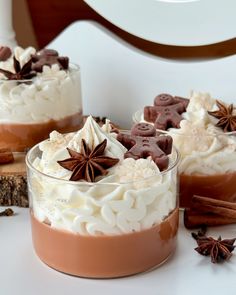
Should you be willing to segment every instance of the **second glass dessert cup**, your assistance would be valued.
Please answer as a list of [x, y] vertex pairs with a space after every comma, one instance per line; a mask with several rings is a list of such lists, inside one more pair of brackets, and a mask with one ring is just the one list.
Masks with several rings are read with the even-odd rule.
[[235, 151], [236, 143], [236, 132], [196, 135], [184, 135], [173, 132], [170, 134], [173, 138], [174, 143], [181, 153], [181, 161], [179, 166], [180, 182], [180, 207], [192, 207], [192, 197], [195, 195], [225, 201], [232, 202], [236, 202], [236, 155]]
[[[202, 134], [197, 131], [196, 133], [189, 130], [188, 134], [181, 133], [181, 131], [177, 129], [172, 129], [165, 131], [156, 129], [161, 133], [172, 136], [174, 144], [180, 153], [181, 159], [179, 167], [179, 172], [180, 186], [179, 197], [180, 207], [187, 208], [192, 207], [192, 198], [194, 195], [232, 202], [236, 202], [236, 131], [223, 133], [223, 131], [209, 133], [205, 130]], [[133, 114], [133, 121], [137, 123], [144, 120], [142, 110], [139, 110]]]
[[4, 79], [0, 80], [0, 147], [8, 149], [14, 152], [23, 152], [34, 145], [48, 137], [50, 132], [54, 130], [65, 133], [77, 130], [82, 126], [82, 104], [80, 78], [80, 70], [77, 65], [71, 64], [68, 71], [61, 71], [51, 68], [47, 77], [47, 72], [42, 76], [39, 75], [29, 80], [8, 80]]
[[176, 247], [179, 214], [178, 213], [178, 189], [177, 168], [179, 160], [178, 153], [174, 148], [168, 169], [154, 176], [126, 183], [113, 183], [100, 181], [95, 183], [67, 181], [44, 174], [36, 169], [33, 164], [36, 159], [42, 156], [38, 144], [27, 153], [28, 184], [29, 194], [33, 243], [36, 252], [40, 259], [52, 268], [70, 274], [83, 277], [98, 278], [111, 278], [131, 275], [149, 270], [163, 263], [174, 251]]

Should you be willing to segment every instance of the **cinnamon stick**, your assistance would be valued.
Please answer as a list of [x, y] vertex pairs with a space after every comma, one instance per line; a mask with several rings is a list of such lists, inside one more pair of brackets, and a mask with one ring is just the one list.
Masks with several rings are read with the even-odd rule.
[[236, 210], [236, 203], [227, 201], [219, 200], [207, 197], [200, 196], [194, 195], [192, 198], [192, 202], [195, 203], [197, 203], [201, 205], [207, 205], [218, 206], [230, 209], [232, 209]]
[[210, 213], [214, 214], [227, 218], [231, 218], [236, 219], [236, 210], [232, 209], [224, 208], [225, 207], [220, 207], [208, 205], [202, 205], [199, 209], [199, 206], [195, 206], [194, 204], [193, 209], [202, 213]]
[[187, 208], [189, 209], [185, 209], [184, 214], [184, 224], [186, 228], [191, 229], [200, 227], [204, 225], [205, 226], [214, 226], [230, 224], [236, 223], [236, 218], [231, 218], [211, 213], [203, 213]]
[[1, 148], [0, 149], [0, 164], [6, 164], [14, 162], [14, 158], [13, 154], [9, 149]]
[[184, 223], [187, 228], [193, 228], [198, 227], [203, 225], [210, 226], [222, 225], [236, 223], [236, 203], [225, 201], [215, 199], [206, 197], [198, 196], [192, 196], [192, 208], [185, 209], [184, 216]]

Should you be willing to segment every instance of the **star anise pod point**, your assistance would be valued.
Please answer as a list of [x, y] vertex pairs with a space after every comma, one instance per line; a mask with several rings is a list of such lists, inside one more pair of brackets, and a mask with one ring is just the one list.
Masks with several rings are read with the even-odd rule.
[[32, 62], [32, 58], [21, 67], [20, 63], [16, 58], [14, 55], [13, 60], [13, 64], [15, 72], [15, 73], [8, 71], [9, 70], [0, 69], [0, 73], [4, 74], [7, 79], [10, 80], [27, 80], [33, 78], [35, 75], [36, 77], [36, 72], [31, 70]]
[[89, 182], [94, 182], [96, 177], [100, 175], [104, 176], [108, 173], [107, 169], [113, 166], [118, 163], [119, 159], [104, 156], [104, 152], [107, 144], [107, 139], [104, 140], [99, 144], [91, 151], [87, 143], [82, 138], [81, 145], [81, 149], [80, 153], [73, 150], [69, 148], [67, 148], [70, 158], [61, 161], [57, 161], [59, 165], [68, 170], [72, 171], [72, 174], [69, 180], [76, 181], [83, 179]]
[[222, 128], [224, 132], [229, 132], [236, 131], [236, 115], [233, 114], [234, 108], [233, 104], [228, 105], [230, 106], [225, 106], [224, 104], [217, 100], [216, 99], [216, 103], [219, 109], [216, 111], [208, 111], [208, 114], [211, 115], [219, 120], [216, 125], [218, 127]]
[[195, 239], [198, 245], [199, 246], [194, 249], [195, 250], [200, 254], [206, 256], [210, 255], [211, 257], [211, 263], [215, 263], [219, 262], [223, 260], [228, 260], [232, 255], [232, 251], [234, 250], [235, 246], [234, 244], [236, 240], [236, 238], [230, 239], [223, 239], [223, 241], [220, 235], [217, 240], [212, 237], [208, 237], [204, 234], [201, 234], [199, 231], [196, 235], [196, 233], [192, 233], [193, 238]]

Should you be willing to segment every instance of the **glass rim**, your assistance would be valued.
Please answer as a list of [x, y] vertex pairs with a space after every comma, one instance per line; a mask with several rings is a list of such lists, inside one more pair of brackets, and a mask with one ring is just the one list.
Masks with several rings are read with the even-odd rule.
[[[143, 181], [147, 181], [158, 176], [158, 175], [162, 175], [162, 176], [166, 174], [172, 170], [179, 164], [181, 157], [179, 152], [177, 148], [173, 145], [172, 148], [172, 153], [174, 150], [175, 156], [176, 154], [174, 161], [173, 159], [173, 163], [170, 164], [166, 170], [162, 171], [160, 171], [160, 174], [156, 174], [145, 178], [139, 179], [133, 181], [121, 182], [102, 182], [102, 183], [98, 181], [99, 182], [75, 181], [67, 180], [63, 179], [53, 176], [47, 174], [40, 171], [36, 168], [34, 167], [30, 158], [32, 154], [38, 147], [39, 150], [39, 147], [40, 143], [39, 143], [28, 150], [28, 151], [25, 158], [26, 165], [28, 169], [33, 171], [42, 176], [62, 183], [74, 185], [94, 186], [95, 185], [124, 185], [134, 183], [138, 183]], [[41, 142], [41, 143], [48, 140], [48, 139], [45, 140]]]
[[[176, 135], [186, 137], [194, 137], [194, 134], [188, 134], [180, 133], [180, 130], [182, 129], [176, 128], [171, 128], [168, 130], [156, 129], [157, 131], [163, 134], [170, 135], [168, 136]], [[198, 135], [198, 137], [215, 137], [227, 135], [229, 136], [232, 135], [236, 135], [236, 131], [232, 131], [224, 132], [222, 128], [222, 132], [218, 131], [220, 132], [211, 133], [202, 135]], [[142, 123], [147, 123], [153, 125], [155, 125], [151, 122], [145, 121], [139, 121], [137, 117], [137, 116], [141, 116], [143, 113], [142, 109], [138, 109], [132, 116], [133, 121], [135, 124]], [[141, 120], [141, 117], [140, 118]]]
[[[5, 83], [12, 83], [14, 82], [21, 83], [33, 82], [37, 79], [34, 78], [42, 79], [40, 80], [47, 81], [55, 80], [58, 78], [56, 77], [47, 77], [37, 76], [36, 74], [36, 76], [30, 79], [21, 79], [13, 80], [0, 78], [0, 84]], [[70, 62], [67, 70], [65, 70], [63, 71], [71, 73], [76, 72], [80, 72], [81, 69], [79, 65], [75, 63]]]

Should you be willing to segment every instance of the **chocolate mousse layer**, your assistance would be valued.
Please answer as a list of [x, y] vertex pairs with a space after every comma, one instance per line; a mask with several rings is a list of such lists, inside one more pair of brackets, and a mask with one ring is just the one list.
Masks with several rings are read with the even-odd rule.
[[180, 174], [180, 188], [179, 195], [180, 207], [191, 207], [191, 200], [193, 195], [197, 195], [216, 199], [225, 201], [236, 202], [236, 172], [229, 173], [224, 174], [206, 175], [192, 175]]
[[177, 234], [179, 214], [177, 208], [161, 223], [145, 230], [128, 234], [105, 236], [85, 236], [61, 230], [51, 228], [50, 225], [40, 222], [31, 214], [32, 234], [34, 247], [37, 254], [42, 261], [51, 267], [65, 273], [78, 276], [92, 278], [112, 278], [126, 276], [146, 271], [157, 266], [168, 258], [175, 249], [177, 240]]
[[9, 123], [0, 124], [0, 147], [10, 149], [15, 152], [22, 152], [43, 140], [48, 138], [50, 131], [56, 130], [61, 133], [73, 132], [77, 130], [82, 127], [83, 120], [82, 113], [76, 113], [76, 114], [69, 116], [59, 120], [50, 120], [46, 122], [40, 123], [25, 123], [21, 124], [17, 123], [15, 124]]

